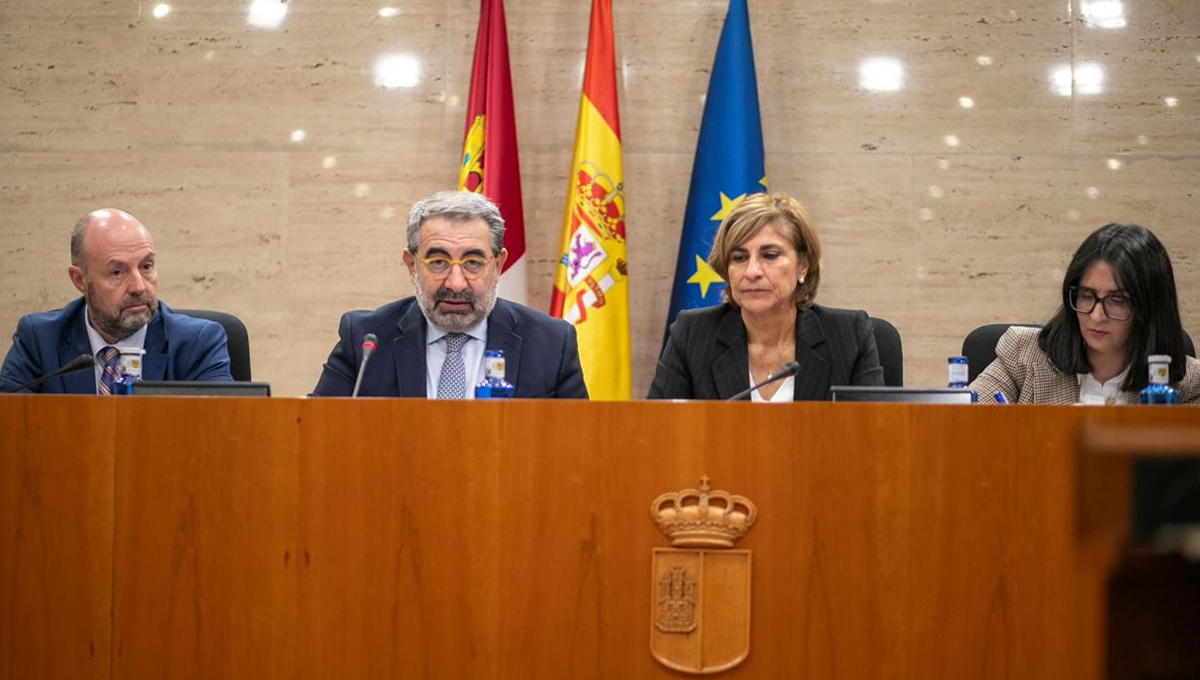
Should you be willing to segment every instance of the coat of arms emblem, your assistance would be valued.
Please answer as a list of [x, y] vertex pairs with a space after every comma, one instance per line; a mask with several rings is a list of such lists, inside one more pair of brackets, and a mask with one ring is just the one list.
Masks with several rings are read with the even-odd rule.
[[655, 548], [653, 552], [652, 579], [651, 652], [659, 662], [677, 671], [700, 674], [724, 671], [741, 663], [748, 656], [750, 627], [751, 551], [732, 549], [736, 540], [745, 534], [757, 519], [757, 508], [749, 499], [720, 490], [711, 490], [708, 477], [704, 476], [698, 489], [688, 489], [660, 495], [651, 505], [651, 517], [670, 541], [673, 548]]

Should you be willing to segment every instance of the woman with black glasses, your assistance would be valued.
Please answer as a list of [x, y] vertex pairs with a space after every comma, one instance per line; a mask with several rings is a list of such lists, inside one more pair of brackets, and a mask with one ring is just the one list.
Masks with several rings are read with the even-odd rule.
[[994, 403], [998, 391], [1011, 403], [1080, 404], [1136, 403], [1138, 392], [1148, 384], [1148, 355], [1170, 355], [1170, 379], [1180, 403], [1200, 403], [1200, 361], [1186, 355], [1172, 266], [1167, 251], [1151, 231], [1134, 224], [1108, 224], [1089, 235], [1080, 246], [1067, 269], [1062, 286], [1062, 306], [1043, 328], [1011, 327], [996, 344], [996, 359], [971, 384], [982, 403]]

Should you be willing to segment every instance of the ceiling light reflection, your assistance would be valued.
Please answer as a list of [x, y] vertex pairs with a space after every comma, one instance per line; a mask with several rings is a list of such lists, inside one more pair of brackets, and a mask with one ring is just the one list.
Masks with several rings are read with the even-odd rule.
[[415, 87], [420, 81], [420, 62], [414, 55], [399, 53], [381, 55], [376, 61], [374, 68], [374, 83], [378, 86], [390, 89]]
[[1111, 158], [1107, 160], [1106, 164], [1109, 169], [1113, 171], [1117, 171], [1121, 169], [1123, 164], [1119, 159]]
[[295, 143], [300, 143], [306, 140], [307, 134], [305, 130], [301, 129], [296, 129], [291, 132], [290, 136], [290, 140]]
[[1081, 63], [1072, 71], [1071, 66], [1067, 65], [1055, 67], [1050, 73], [1051, 90], [1061, 96], [1071, 96], [1073, 92], [1080, 95], [1089, 95], [1098, 94], [1104, 92], [1105, 73], [1103, 67], [1096, 63]]
[[960, 146], [960, 140], [958, 136], [951, 134], [952, 135], [947, 135], [942, 139], [945, 145], [953, 148]]
[[166, 17], [171, 11], [171, 6], [165, 3], [160, 3], [153, 7], [152, 13], [155, 18], [161, 19]]
[[378, 16], [386, 18], [398, 16], [399, 10], [395, 7], [387, 6], [379, 9], [378, 12]]
[[[992, 57], [985, 55], [981, 55], [976, 58], [977, 63], [982, 66], [989, 66], [994, 63]], [[1200, 57], [1197, 58], [1200, 59]]]
[[860, 61], [859, 72], [859, 86], [868, 91], [889, 92], [897, 91], [903, 88], [903, 66], [899, 60], [892, 58], [873, 58]]
[[964, 96], [959, 98], [958, 103], [963, 108], [972, 108], [975, 106], [975, 102], [973, 98]]
[[337, 160], [335, 156], [330, 155], [323, 158], [322, 163], [322, 167], [326, 169], [334, 169], [337, 165]]
[[1179, 105], [1179, 100], [1175, 97], [1166, 97], [1164, 100], [1165, 105], [1170, 108], [1173, 108]]
[[278, 28], [282, 23], [287, 13], [288, 7], [287, 3], [280, 0], [253, 0], [249, 6], [247, 24], [261, 28], [272, 29]]
[[1081, 13], [1086, 24], [1099, 28], [1108, 29], [1115, 29], [1124, 28], [1127, 24], [1124, 12], [1124, 6], [1122, 0], [1083, 0], [1081, 8]]

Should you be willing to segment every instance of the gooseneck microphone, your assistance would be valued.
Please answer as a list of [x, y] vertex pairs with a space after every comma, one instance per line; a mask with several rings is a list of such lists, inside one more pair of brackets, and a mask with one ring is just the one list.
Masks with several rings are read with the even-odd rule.
[[58, 369], [46, 375], [4, 391], [7, 392], [18, 392], [38, 385], [59, 376], [94, 367], [96, 359], [91, 354], [82, 354]]
[[730, 398], [726, 401], [739, 401], [747, 398], [756, 390], [762, 387], [787, 378], [796, 375], [801, 367], [797, 361], [790, 361], [771, 374], [764, 380], [758, 383]]
[[369, 333], [364, 336], [362, 344], [363, 356], [360, 365], [351, 397], [357, 397], [360, 389], [363, 377], [368, 361], [375, 350], [377, 346], [377, 337], [374, 333]]

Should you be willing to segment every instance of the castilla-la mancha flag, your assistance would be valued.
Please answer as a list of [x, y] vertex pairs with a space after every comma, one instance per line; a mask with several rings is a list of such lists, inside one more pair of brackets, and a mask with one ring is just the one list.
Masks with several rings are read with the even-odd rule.
[[583, 373], [591, 399], [628, 399], [630, 395], [630, 353], [625, 214], [613, 36], [611, 0], [593, 0], [587, 53], [561, 242], [551, 305], [551, 316], [564, 318], [576, 326]]
[[498, 205], [506, 226], [503, 244], [508, 251], [508, 257], [498, 291], [500, 297], [520, 303], [526, 302], [525, 235], [516, 132], [505, 20], [502, 0], [481, 0], [481, 6], [465, 125], [463, 149], [458, 186], [459, 190], [482, 193]]

